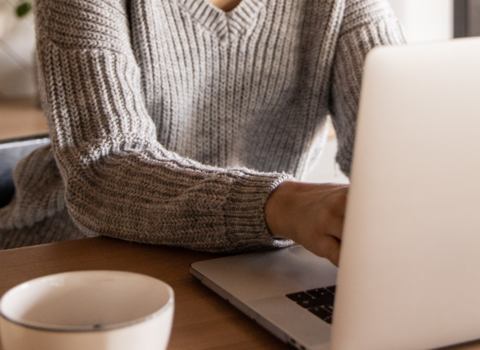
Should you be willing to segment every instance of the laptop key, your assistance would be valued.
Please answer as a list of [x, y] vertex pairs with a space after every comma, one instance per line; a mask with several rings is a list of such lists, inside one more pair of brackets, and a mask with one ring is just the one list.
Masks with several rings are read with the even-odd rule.
[[333, 313], [333, 305], [334, 307], [333, 303], [329, 303], [331, 304], [322, 305], [323, 308], [332, 313]]
[[305, 308], [318, 307], [328, 304], [332, 304], [334, 300], [334, 296], [332, 295], [323, 296], [323, 297], [308, 299], [297, 301], [297, 303], [301, 306]]
[[326, 318], [331, 316], [331, 313], [324, 309], [320, 307], [311, 307], [313, 308], [309, 308], [308, 311], [321, 318], [322, 320]]
[[332, 316], [328, 316], [322, 319], [324, 320], [324, 321], [330, 324], [332, 323]]
[[316, 288], [318, 289], [307, 290], [307, 293], [317, 298], [318, 297], [323, 297], [326, 295], [332, 295], [332, 292], [331, 292], [325, 288]]
[[336, 286], [334, 285], [334, 286], [327, 287], [325, 288], [335, 294], [336, 290]]
[[296, 301], [298, 302], [296, 303], [304, 308], [310, 308], [320, 306], [320, 305], [316, 300], [312, 298], [313, 299]]
[[296, 302], [298, 302], [306, 300], [311, 300], [313, 299], [312, 296], [304, 292], [299, 292], [295, 293], [287, 294], [286, 296], [290, 299]]
[[329, 286], [331, 287], [313, 289], [302, 292], [293, 293], [285, 295], [290, 299], [310, 312], [320, 318], [324, 321], [330, 324], [332, 323], [332, 317], [334, 305], [334, 298], [335, 286]]

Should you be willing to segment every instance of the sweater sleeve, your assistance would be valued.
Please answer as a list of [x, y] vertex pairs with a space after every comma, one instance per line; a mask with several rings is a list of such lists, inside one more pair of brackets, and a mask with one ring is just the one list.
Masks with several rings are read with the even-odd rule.
[[141, 74], [131, 47], [127, 6], [141, 6], [133, 2], [114, 0], [37, 0], [36, 5], [37, 49], [44, 107], [48, 118], [55, 158], [65, 187], [65, 203], [71, 218], [84, 233], [92, 235], [105, 235], [131, 241], [178, 246], [207, 251], [241, 251], [270, 246], [286, 246], [292, 242], [272, 237], [267, 228], [264, 216], [264, 205], [269, 195], [289, 175], [273, 173], [259, 173], [245, 169], [222, 169], [203, 165], [170, 152], [157, 142], [155, 126], [145, 107], [141, 87]]
[[402, 29], [386, 0], [346, 0], [343, 20], [337, 44], [333, 67], [330, 100], [330, 107], [333, 124], [337, 134], [338, 150], [336, 159], [342, 170], [348, 177], [350, 173], [354, 142], [363, 68], [366, 55], [373, 48], [380, 45], [396, 45], [405, 43]]

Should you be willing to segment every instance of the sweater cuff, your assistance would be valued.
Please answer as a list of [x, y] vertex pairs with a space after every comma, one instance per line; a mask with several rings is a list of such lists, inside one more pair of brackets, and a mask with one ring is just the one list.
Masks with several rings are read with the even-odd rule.
[[269, 230], [265, 218], [264, 207], [271, 193], [285, 180], [294, 180], [294, 177], [285, 173], [281, 174], [272, 173], [259, 175], [255, 174], [244, 173], [244, 175], [239, 177], [235, 186], [234, 185], [228, 194], [224, 209], [227, 238], [237, 251], [246, 251], [261, 248], [269, 247], [284, 248], [295, 243], [288, 239], [280, 237], [274, 237]]

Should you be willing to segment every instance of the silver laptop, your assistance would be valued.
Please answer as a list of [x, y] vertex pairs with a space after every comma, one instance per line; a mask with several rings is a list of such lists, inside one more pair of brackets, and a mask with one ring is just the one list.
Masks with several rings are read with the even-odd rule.
[[382, 350], [431, 349], [478, 339], [480, 333], [480, 39], [462, 39], [443, 43], [381, 48], [372, 51], [367, 58], [362, 89], [359, 118], [339, 271], [327, 261], [313, 255], [299, 245], [287, 249], [234, 256], [196, 263], [191, 266], [191, 273], [210, 288], [282, 340], [300, 349], [319, 350]]

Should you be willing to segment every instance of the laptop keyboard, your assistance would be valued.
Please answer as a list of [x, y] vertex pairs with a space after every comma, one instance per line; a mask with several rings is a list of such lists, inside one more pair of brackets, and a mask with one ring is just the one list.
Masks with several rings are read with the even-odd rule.
[[319, 288], [295, 293], [287, 294], [286, 297], [287, 297], [302, 307], [331, 325], [332, 321], [332, 318], [336, 286], [329, 286], [331, 287]]

